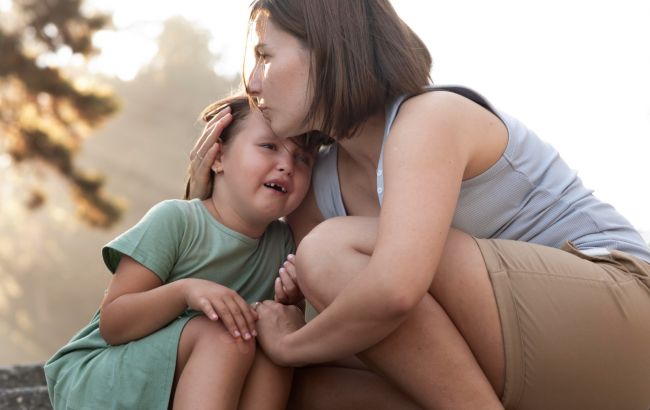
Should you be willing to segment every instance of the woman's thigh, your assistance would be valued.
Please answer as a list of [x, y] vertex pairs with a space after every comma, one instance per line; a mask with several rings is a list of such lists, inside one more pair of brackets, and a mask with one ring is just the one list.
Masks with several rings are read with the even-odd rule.
[[[646, 353], [650, 342], [650, 290], [638, 279], [613, 265], [583, 258], [562, 250], [523, 242], [500, 240], [477, 240], [459, 231], [451, 230], [429, 293], [444, 309], [469, 345], [481, 366], [497, 391], [504, 391], [504, 404], [509, 408], [635, 408], [639, 403], [650, 402], [650, 391], [646, 382], [650, 379], [650, 356]], [[366, 264], [373, 250], [377, 231], [377, 218], [346, 217], [330, 220], [316, 231], [304, 265], [313, 267], [308, 287], [324, 307], [328, 305], [356, 272]]]
[[[499, 317], [493, 291], [481, 253], [473, 238], [457, 230], [451, 230], [438, 269], [428, 292], [443, 308], [468, 344], [479, 364], [497, 392], [502, 392], [504, 365], [504, 356]], [[344, 217], [328, 220], [306, 238], [298, 251], [298, 281], [306, 296], [315, 306], [317, 310], [321, 310], [328, 305], [355, 274], [366, 265], [374, 249], [378, 224], [377, 218], [363, 217]]]
[[487, 266], [497, 301], [503, 332], [507, 365], [504, 401], [505, 408], [540, 409], [575, 409], [579, 408], [602, 409], [646, 409], [650, 404], [650, 356], [647, 351], [650, 343], [650, 291], [633, 273], [627, 272], [618, 262], [605, 258], [592, 258], [558, 249], [516, 241], [496, 240], [477, 240]]

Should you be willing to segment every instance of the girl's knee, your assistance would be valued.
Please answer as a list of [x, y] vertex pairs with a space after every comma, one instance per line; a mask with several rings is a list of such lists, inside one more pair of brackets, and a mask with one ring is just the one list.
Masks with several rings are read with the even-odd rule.
[[207, 358], [212, 355], [221, 355], [245, 362], [252, 362], [255, 356], [255, 341], [252, 339], [247, 341], [241, 338], [235, 338], [228, 332], [220, 321], [215, 322], [210, 320], [204, 316], [197, 316], [189, 321], [185, 327], [181, 335], [181, 346], [189, 350], [191, 354], [201, 354]]

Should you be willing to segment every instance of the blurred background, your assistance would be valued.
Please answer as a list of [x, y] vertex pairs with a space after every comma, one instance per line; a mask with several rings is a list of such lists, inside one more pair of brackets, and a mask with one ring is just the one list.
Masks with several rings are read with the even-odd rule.
[[[203, 126], [196, 117], [205, 105], [237, 88], [244, 51], [248, 1], [224, 2], [200, 0], [141, 2], [122, 0], [0, 0], [0, 365], [44, 361], [90, 319], [97, 308], [110, 277], [100, 258], [101, 246], [132, 225], [158, 200], [181, 197], [189, 152]], [[442, 1], [392, 0], [399, 14], [426, 42], [434, 58], [433, 78], [436, 83], [469, 85], [489, 98], [496, 107], [519, 117], [547, 141], [552, 143], [598, 197], [614, 204], [648, 238], [650, 223], [647, 158], [650, 151], [650, 59], [647, 42], [650, 37], [650, 4], [644, 0], [596, 1], [468, 0]]]

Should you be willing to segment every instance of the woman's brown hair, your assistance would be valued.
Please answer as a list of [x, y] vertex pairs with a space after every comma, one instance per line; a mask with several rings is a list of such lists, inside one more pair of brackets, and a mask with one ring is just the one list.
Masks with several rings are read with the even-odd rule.
[[267, 15], [278, 27], [300, 39], [311, 52], [310, 84], [314, 97], [305, 120], [309, 124], [319, 115], [323, 115], [322, 132], [341, 138], [350, 137], [368, 117], [384, 110], [388, 101], [404, 93], [415, 94], [421, 92], [422, 87], [430, 83], [431, 57], [424, 43], [397, 14], [388, 0], [256, 0], [251, 4], [250, 25], [261, 15]]

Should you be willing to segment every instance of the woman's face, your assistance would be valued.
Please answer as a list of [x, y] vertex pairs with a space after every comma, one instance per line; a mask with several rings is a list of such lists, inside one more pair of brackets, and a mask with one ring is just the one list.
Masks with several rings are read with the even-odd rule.
[[311, 100], [311, 92], [308, 85], [309, 81], [310, 53], [298, 38], [279, 28], [266, 16], [260, 13], [254, 23], [254, 29], [252, 45], [255, 56], [255, 64], [248, 78], [248, 93], [257, 100], [260, 109], [276, 135], [284, 138], [300, 134], [313, 129], [313, 124], [304, 124]]

